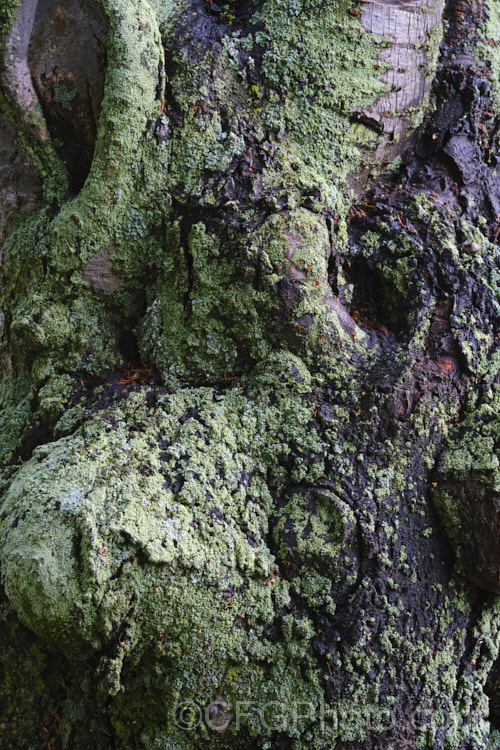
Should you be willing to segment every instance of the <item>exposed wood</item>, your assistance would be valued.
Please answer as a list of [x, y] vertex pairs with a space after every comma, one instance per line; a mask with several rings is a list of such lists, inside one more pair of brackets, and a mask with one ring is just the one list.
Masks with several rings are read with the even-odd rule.
[[377, 161], [388, 161], [402, 152], [414, 130], [415, 119], [422, 107], [432, 82], [441, 36], [442, 16], [444, 4], [443, 0], [415, 0], [411, 2], [396, 2], [389, 0], [368, 0], [362, 3], [361, 24], [367, 31], [381, 36], [388, 40], [389, 46], [383, 48], [378, 58], [382, 71], [379, 78], [389, 88], [375, 102], [359, 111], [360, 116], [378, 125], [383, 131], [374, 156]]

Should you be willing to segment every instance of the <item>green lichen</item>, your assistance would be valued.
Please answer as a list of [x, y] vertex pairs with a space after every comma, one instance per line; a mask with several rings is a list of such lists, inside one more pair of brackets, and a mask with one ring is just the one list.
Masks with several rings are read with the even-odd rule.
[[0, 468], [4, 465], [12, 456], [21, 443], [22, 437], [27, 428], [33, 420], [31, 404], [33, 393], [29, 379], [20, 375], [16, 378], [4, 375], [1, 382], [0, 395]]
[[[2, 513], [4, 585], [8, 596], [23, 620], [37, 634], [71, 654], [87, 654], [96, 649], [113, 654], [100, 660], [103, 693], [118, 693], [121, 671], [144, 656], [145, 663], [157, 662], [155, 679], [187, 699], [210, 703], [216, 690], [231, 702], [275, 700], [289, 706], [307, 690], [312, 701], [321, 701], [323, 682], [306, 650], [312, 631], [305, 636], [292, 618], [280, 644], [265, 635], [277, 612], [290, 607], [290, 584], [278, 576], [274, 556], [266, 543], [271, 500], [266, 479], [270, 461], [262, 462], [269, 433], [262, 431], [264, 417], [281, 421], [285, 415], [272, 408], [266, 416], [237, 391], [221, 399], [209, 388], [162, 397], [150, 408], [144, 392], [100, 413], [71, 436], [35, 450], [33, 458], [20, 469], [5, 496]], [[176, 735], [162, 700], [150, 720]], [[299, 413], [294, 422], [302, 423], [313, 408], [301, 406], [302, 396], [288, 408]], [[121, 724], [128, 713], [122, 704], [116, 728], [125, 743], [128, 732]], [[290, 666], [292, 657], [303, 661], [306, 683]], [[286, 433], [297, 426], [288, 418], [282, 428]], [[330, 567], [342, 549], [332, 546]], [[123, 631], [116, 646], [115, 629]], [[250, 734], [260, 729], [250, 722]], [[146, 679], [143, 670], [136, 680]]]
[[70, 89], [62, 84], [54, 83], [54, 101], [58, 101], [65, 110], [72, 111], [72, 101], [76, 95], [76, 91]]
[[[491, 0], [486, 5], [487, 9], [486, 20], [481, 29], [488, 61], [491, 66], [496, 86], [496, 94], [498, 99], [500, 80], [500, 52], [499, 48], [500, 38], [500, 14], [498, 4]], [[486, 57], [486, 52], [484, 52], [484, 57]]]
[[[377, 97], [384, 90], [375, 67], [364, 61], [375, 60], [382, 40], [365, 32], [357, 19], [348, 16], [346, 3], [330, 6], [320, 25], [313, 6], [293, 9], [269, 3], [251, 18], [257, 30], [243, 39], [238, 31], [223, 36], [222, 43], [209, 51], [190, 49], [197, 59], [196, 72], [183, 58], [188, 49], [174, 53], [171, 90], [184, 125], [172, 130], [160, 110], [164, 63], [158, 22], [167, 44], [172, 13], [183, 14], [183, 8], [160, 3], [156, 9], [124, 2], [102, 5], [108, 20], [108, 67], [104, 100], [92, 168], [81, 193], [63, 205], [56, 218], [40, 215], [36, 229], [32, 219], [20, 226], [5, 248], [5, 288], [20, 282], [38, 290], [5, 305], [20, 361], [27, 350], [39, 349], [39, 356], [31, 364], [35, 381], [42, 384], [54, 371], [101, 370], [115, 361], [124, 320], [137, 331], [141, 353], [152, 360], [165, 376], [202, 374], [203, 379], [221, 379], [254, 364], [277, 348], [287, 347], [303, 355], [309, 349], [322, 351], [333, 336], [347, 345], [349, 338], [334, 306], [324, 304], [331, 294], [325, 277], [330, 239], [323, 220], [315, 217], [315, 212], [346, 212], [346, 177], [359, 161], [358, 145], [345, 114]], [[199, 222], [186, 230], [182, 207], [179, 223], [175, 223], [169, 193], [182, 205], [195, 197], [202, 206], [220, 202], [220, 176], [247, 150], [248, 122], [261, 142], [265, 132], [281, 134], [260, 182], [277, 215], [262, 229], [249, 232]], [[109, 300], [89, 288], [82, 276], [85, 264], [103, 248], [111, 248], [120, 286]], [[253, 98], [262, 88], [254, 83], [250, 104], [242, 84], [238, 50], [242, 44], [250, 53], [265, 37], [270, 40], [260, 65], [266, 105], [256, 114]], [[290, 270], [287, 243], [298, 242], [304, 267], [291, 270], [307, 277], [298, 284], [299, 304], [287, 305], [287, 290], [278, 288]], [[166, 141], [154, 138], [148, 123], [162, 122], [169, 137]], [[248, 205], [247, 222], [260, 223], [260, 207]], [[148, 310], [142, 317], [138, 297], [145, 285]], [[312, 194], [311, 213], [297, 207]], [[290, 211], [277, 210], [283, 194]], [[81, 298], [80, 309], [71, 309], [76, 294]], [[32, 320], [42, 306], [42, 323]], [[354, 327], [359, 346], [365, 335]], [[251, 280], [256, 276], [265, 282], [261, 288]], [[323, 34], [325, 22], [335, 35]], [[23, 260], [17, 254], [21, 247], [27, 248]], [[60, 275], [64, 274], [66, 289], [61, 290]], [[33, 268], [32, 255], [40, 259]], [[211, 90], [216, 99], [205, 99]], [[309, 75], [316, 83], [304, 83]]]
[[348, 119], [358, 108], [372, 102], [387, 89], [378, 77], [377, 56], [385, 40], [365, 31], [358, 20], [349, 15], [349, 2], [328, 3], [319, 15], [314, 5], [307, 2], [283, 3], [278, 1], [266, 3], [252, 19], [255, 24], [262, 24], [266, 51], [262, 62], [263, 80], [268, 96], [262, 115], [267, 127], [282, 135], [282, 142], [278, 148], [279, 167], [270, 171], [266, 179], [288, 193], [313, 190], [318, 197], [318, 203], [341, 213], [347, 173], [359, 168], [359, 147], [367, 136], [363, 131], [352, 129]]

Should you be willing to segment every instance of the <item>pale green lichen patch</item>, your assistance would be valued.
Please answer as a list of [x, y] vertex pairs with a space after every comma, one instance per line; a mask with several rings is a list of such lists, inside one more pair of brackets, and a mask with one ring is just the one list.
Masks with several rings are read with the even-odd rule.
[[495, 750], [496, 748], [500, 746], [500, 732], [493, 730], [491, 734], [489, 743], [488, 748], [488, 750]]
[[486, 5], [487, 7], [487, 18], [482, 30], [486, 44], [487, 44], [488, 56], [496, 84], [497, 96], [498, 97], [500, 82], [500, 51], [499, 47], [500, 41], [500, 11], [497, 3], [493, 0], [489, 0]]
[[498, 449], [500, 441], [500, 426], [498, 418], [498, 411], [500, 407], [500, 395], [496, 385], [485, 394], [483, 403], [478, 405], [473, 397], [465, 417], [455, 431], [449, 437], [449, 448], [443, 454], [440, 460], [440, 471], [459, 479], [465, 479], [473, 476], [488, 484], [495, 491], [500, 491], [500, 478], [497, 473], [500, 466], [498, 454]]
[[16, 378], [4, 376], [1, 382], [0, 393], [0, 469], [9, 460], [14, 452], [20, 445], [23, 434], [33, 418], [31, 404], [33, 393], [29, 380], [20, 376]]
[[[130, 399], [97, 414], [73, 435], [37, 449], [13, 480], [3, 502], [1, 531], [4, 584], [9, 598], [25, 623], [45, 640], [77, 654], [97, 648], [112, 654], [100, 663], [104, 690], [115, 694], [120, 688], [120, 671], [143, 655], [146, 663], [157, 661], [156, 679], [163, 679], [166, 692], [176, 691], [210, 702], [215, 689], [229, 699], [262, 700], [262, 689], [269, 700], [288, 702], [298, 699], [305, 688], [316, 702], [322, 697], [321, 679], [307, 650], [313, 626], [293, 625], [293, 617], [280, 645], [265, 634], [279, 611], [290, 606], [289, 584], [278, 576], [275, 558], [266, 541], [272, 501], [268, 486], [271, 445], [267, 445], [275, 422], [285, 441], [312, 417], [305, 395], [289, 399], [287, 414], [274, 406], [263, 411], [237, 390], [221, 399], [210, 388], [157, 397], [149, 407], [147, 391], [137, 392]], [[307, 516], [321, 538], [325, 518]], [[305, 677], [301, 678], [291, 664], [291, 654], [303, 663]], [[327, 567], [333, 565], [342, 548], [337, 543], [327, 557]], [[318, 439], [312, 435], [303, 444], [311, 450]], [[290, 362], [287, 370], [303, 371]], [[117, 718], [117, 730], [127, 735]], [[258, 730], [251, 721], [250, 734]]]
[[[271, 559], [262, 547], [251, 548], [236, 527], [217, 537], [223, 547], [218, 551], [202, 542], [219, 522], [224, 526], [236, 519], [261, 536], [260, 524], [265, 515], [258, 503], [267, 499], [256, 492], [253, 511], [248, 503], [235, 510], [252, 491], [241, 485], [241, 476], [252, 470], [248, 457], [236, 455], [232, 425], [216, 419], [221, 417], [221, 406], [214, 402], [212, 393], [191, 394], [191, 410], [209, 401], [215, 413], [207, 417], [219, 437], [218, 456], [205, 455], [204, 428], [196, 418], [187, 419], [184, 427], [178, 422], [188, 409], [181, 396], [174, 408], [143, 409], [144, 419], [149, 418], [151, 437], [128, 423], [142, 403], [140, 393], [129, 401], [124, 410], [115, 408], [87, 425], [75, 435], [36, 450], [32, 459], [18, 474], [7, 494], [4, 506], [4, 532], [11, 526], [4, 556], [7, 588], [32, 628], [56, 639], [59, 625], [66, 622], [69, 642], [107, 636], [106, 626], [96, 635], [98, 608], [108, 582], [127, 558], [131, 562], [140, 550], [152, 564], [183, 566], [198, 571], [200, 581], [223, 582], [223, 590], [231, 584], [238, 587], [243, 583], [241, 576], [256, 572], [268, 574]], [[18, 579], [9, 575], [10, 562], [18, 559], [20, 538], [34, 551], [25, 560], [31, 572]], [[193, 471], [184, 466], [179, 488], [174, 467], [188, 454], [193, 459]], [[26, 603], [33, 577], [39, 580], [40, 596], [33, 602]], [[223, 558], [227, 568], [237, 574], [234, 580], [220, 575]], [[82, 557], [79, 571], [72, 562], [74, 544]], [[32, 505], [31, 481], [36, 482], [40, 494]], [[154, 448], [147, 465], [142, 463], [143, 452]], [[64, 597], [56, 604], [58, 590], [74, 605], [66, 605]], [[59, 587], [60, 574], [68, 577], [67, 585]], [[75, 610], [81, 611], [78, 622], [72, 621]], [[43, 602], [48, 598], [54, 605], [44, 609]], [[112, 610], [107, 615], [120, 618], [118, 610]], [[236, 506], [230, 512], [225, 506], [229, 501]], [[212, 481], [219, 474], [219, 488]], [[52, 548], [58, 551], [53, 559]]]
[[[181, 246], [178, 226], [174, 225], [170, 231], [170, 245], [164, 258], [159, 261], [158, 281], [148, 294], [148, 309], [138, 328], [139, 341], [142, 355], [151, 359], [166, 377], [172, 365], [181, 376], [193, 372], [207, 379], [223, 379], [267, 357], [273, 350], [288, 349], [304, 356], [309, 348], [315, 351], [328, 351], [334, 336], [345, 348], [354, 349], [354, 337], [343, 329], [336, 310], [329, 307], [329, 300], [333, 300], [327, 277], [329, 239], [325, 223], [310, 211], [298, 210], [271, 216], [264, 225], [244, 238], [221, 225], [212, 231], [201, 221], [191, 227], [185, 247]], [[365, 335], [350, 321], [353, 331], [357, 329], [360, 343]]]
[[74, 380], [70, 375], [66, 374], [50, 377], [48, 381], [38, 392], [38, 407], [36, 415], [43, 423], [53, 426], [64, 413], [67, 407], [73, 392], [74, 386]]
[[[272, 170], [267, 178], [289, 189], [303, 179], [305, 188], [308, 182], [321, 194], [321, 203], [334, 211], [340, 210], [347, 173], [360, 165], [358, 148], [367, 136], [363, 132], [352, 130], [349, 119], [357, 107], [371, 103], [385, 90], [385, 85], [378, 80], [377, 57], [385, 42], [381, 37], [365, 32], [358, 19], [350, 15], [348, 2], [327, 3], [319, 15], [316, 6], [307, 2], [291, 4], [274, 1], [265, 3], [252, 19], [259, 29], [254, 36], [255, 42], [265, 44], [266, 50], [262, 60], [263, 81], [267, 96], [262, 115], [267, 127], [283, 136], [278, 152], [281, 162], [279, 170]], [[340, 194], [331, 188], [332, 184], [340, 188]]]

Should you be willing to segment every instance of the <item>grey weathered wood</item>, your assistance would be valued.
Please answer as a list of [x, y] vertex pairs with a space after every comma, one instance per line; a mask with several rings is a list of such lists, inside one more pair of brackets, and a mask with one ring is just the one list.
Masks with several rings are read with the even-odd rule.
[[414, 129], [417, 113], [423, 106], [432, 81], [441, 34], [441, 24], [444, 4], [442, 0], [416, 0], [412, 2], [398, 2], [365, 0], [360, 23], [369, 32], [385, 37], [390, 44], [381, 51], [378, 59], [382, 69], [380, 79], [389, 89], [373, 103], [359, 110], [359, 114], [377, 123], [385, 136], [380, 139], [375, 156], [379, 161], [391, 150], [393, 157], [405, 147], [406, 137]]
[[442, 149], [453, 161], [460, 172], [464, 184], [469, 184], [483, 177], [483, 171], [480, 167], [481, 163], [479, 151], [476, 145], [465, 135], [454, 135]]

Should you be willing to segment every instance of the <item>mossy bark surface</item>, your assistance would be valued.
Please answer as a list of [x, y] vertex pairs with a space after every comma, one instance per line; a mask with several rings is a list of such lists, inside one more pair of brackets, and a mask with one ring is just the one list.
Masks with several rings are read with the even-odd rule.
[[373, 2], [269, 0], [248, 3], [153, 0], [5, 0], [0, 20], [0, 243], [0, 747], [15, 750], [249, 749], [274, 750], [489, 750], [500, 747], [500, 231], [499, 123], [500, 30], [496, 3]]

